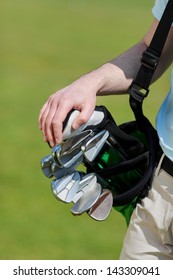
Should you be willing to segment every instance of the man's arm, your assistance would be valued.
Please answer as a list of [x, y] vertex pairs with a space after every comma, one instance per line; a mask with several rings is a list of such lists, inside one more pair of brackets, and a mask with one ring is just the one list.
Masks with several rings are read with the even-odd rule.
[[[151, 41], [159, 22], [155, 19], [146, 35], [144, 36], [143, 40], [124, 53], [108, 63], [102, 66], [104, 70], [107, 68], [107, 71], [105, 70], [105, 73], [109, 73], [110, 75], [105, 84], [103, 88], [99, 91], [97, 95], [113, 94], [120, 93], [126, 93], [132, 81], [136, 76], [138, 70], [140, 66], [140, 62], [141, 56], [143, 52], [149, 45]], [[153, 81], [157, 80], [165, 71], [169, 67], [173, 60], [173, 28], [171, 28], [170, 32], [164, 47], [161, 58], [160, 57], [160, 62], [154, 76]], [[112, 72], [111, 70], [112, 67]]]
[[[140, 65], [140, 59], [143, 52], [149, 44], [153, 36], [153, 34], [159, 22], [155, 19], [150, 29], [140, 42], [116, 58], [93, 71], [81, 77], [68, 86], [58, 91], [54, 94], [50, 96], [48, 100], [41, 109], [39, 117], [39, 126], [42, 131], [44, 136], [44, 140], [49, 142], [51, 146], [60, 143], [62, 139], [62, 124], [68, 113], [71, 109], [76, 109], [80, 111], [79, 115], [75, 120], [73, 124], [74, 130], [87, 121], [90, 117], [95, 107], [97, 95], [118, 94], [126, 93], [132, 81], [136, 75]], [[171, 30], [164, 48], [162, 57], [154, 78], [154, 81], [162, 75], [162, 74], [168, 67], [172, 61], [173, 57], [173, 30]]]

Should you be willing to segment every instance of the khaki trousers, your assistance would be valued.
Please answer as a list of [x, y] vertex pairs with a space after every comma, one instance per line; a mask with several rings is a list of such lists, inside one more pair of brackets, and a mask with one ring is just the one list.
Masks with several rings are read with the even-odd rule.
[[163, 170], [160, 167], [164, 156], [163, 155], [153, 177], [152, 183], [152, 187], [149, 192], [149, 195], [142, 200], [142, 203], [138, 204], [134, 210], [131, 219], [124, 242], [120, 258], [122, 260], [173, 260], [173, 177]]

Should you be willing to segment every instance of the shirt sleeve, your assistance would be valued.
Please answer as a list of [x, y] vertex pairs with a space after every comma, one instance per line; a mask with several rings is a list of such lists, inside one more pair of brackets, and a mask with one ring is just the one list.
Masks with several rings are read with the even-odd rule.
[[168, 0], [156, 0], [155, 3], [154, 8], [153, 6], [152, 12], [154, 16], [157, 20], [160, 20], [166, 5], [168, 2]]

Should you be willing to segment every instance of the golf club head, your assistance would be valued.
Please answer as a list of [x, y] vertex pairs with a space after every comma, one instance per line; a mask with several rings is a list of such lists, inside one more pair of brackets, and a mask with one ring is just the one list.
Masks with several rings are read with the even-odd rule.
[[57, 145], [52, 148], [52, 157], [54, 161], [59, 168], [63, 167], [63, 163], [62, 165], [60, 158], [60, 155], [62, 148], [60, 144]]
[[77, 149], [72, 151], [70, 152], [72, 153], [63, 155], [61, 152], [62, 152], [62, 146], [58, 145], [59, 146], [55, 146], [52, 150], [52, 156], [54, 160], [54, 161], [59, 168], [70, 168], [75, 165], [76, 166], [80, 164], [83, 160], [83, 154], [81, 150], [82, 149], [77, 148]]
[[104, 117], [104, 112], [101, 111], [96, 109], [93, 113], [88, 121], [89, 122], [87, 122], [79, 127], [78, 129], [74, 130], [73, 131], [72, 125], [75, 119], [80, 113], [81, 112], [77, 110], [73, 110], [70, 112], [69, 113], [63, 124], [63, 140], [65, 140], [69, 138], [70, 137], [75, 136], [81, 133], [81, 131], [88, 129], [86, 128], [92, 126], [93, 128], [96, 127], [103, 121]]
[[81, 148], [84, 154], [85, 159], [89, 162], [93, 162], [94, 160], [97, 156], [101, 150], [104, 145], [106, 141], [109, 136], [109, 132], [106, 130], [102, 130], [90, 139], [89, 138], [88, 142], [84, 144], [86, 145], [81, 146], [83, 147]]
[[83, 131], [79, 134], [69, 138], [61, 144], [57, 145], [56, 146], [52, 148], [52, 156], [55, 162], [60, 168], [62, 167], [69, 168], [73, 165], [76, 164], [76, 166], [80, 164], [83, 160], [83, 153], [81, 150], [81, 146], [84, 141], [92, 134], [92, 130], [86, 130], [88, 131]]
[[63, 167], [68, 168], [76, 163], [80, 164], [83, 160], [83, 153], [81, 149], [82, 144], [91, 136], [92, 132], [92, 130], [86, 130], [88, 131], [83, 131], [79, 134], [67, 139], [67, 140], [62, 143], [62, 149], [60, 153], [60, 157], [59, 158], [61, 163]]
[[[59, 165], [58, 167], [54, 161], [51, 166], [52, 173], [53, 175], [56, 179], [60, 179], [68, 175], [72, 174], [75, 170], [78, 164], [75, 164], [73, 165], [69, 168], [61, 167], [60, 169]], [[83, 173], [81, 172], [80, 172], [81, 174]]]
[[78, 192], [76, 194], [73, 199], [73, 203], [76, 203], [82, 196], [91, 186], [96, 184], [97, 180], [96, 174], [94, 173], [90, 173], [88, 174], [83, 176], [81, 180], [80, 180]]
[[86, 191], [84, 193], [81, 197], [74, 205], [71, 209], [72, 214], [75, 215], [80, 215], [85, 212], [89, 210], [95, 203], [100, 196], [102, 189], [100, 184], [99, 183], [95, 183]]
[[45, 156], [41, 161], [41, 169], [45, 176], [49, 178], [53, 177], [53, 175], [52, 171], [51, 166], [53, 162], [53, 159], [51, 155], [47, 155], [49, 156]]
[[113, 197], [112, 192], [108, 189], [103, 189], [103, 191], [98, 199], [94, 205], [89, 209], [88, 214], [89, 216], [98, 221], [102, 221], [106, 219], [110, 213], [112, 209], [113, 201]]
[[76, 148], [80, 148], [82, 144], [82, 142], [86, 139], [92, 134], [92, 130], [85, 130], [74, 136], [72, 136], [62, 143], [62, 154], [70, 154], [71, 152], [72, 151], [76, 149]]
[[79, 172], [75, 171], [75, 172], [62, 178], [58, 180], [53, 180], [52, 183], [52, 191], [55, 197], [60, 200], [66, 203], [70, 203], [73, 199], [75, 195], [78, 190], [80, 180], [80, 176]]

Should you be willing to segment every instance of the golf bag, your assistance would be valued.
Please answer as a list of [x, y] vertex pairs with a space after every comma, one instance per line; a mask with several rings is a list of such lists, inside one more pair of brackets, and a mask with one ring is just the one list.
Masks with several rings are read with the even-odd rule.
[[[95, 173], [101, 177], [107, 188], [111, 190], [113, 194], [113, 207], [124, 215], [128, 224], [136, 203], [146, 196], [151, 185], [150, 182], [152, 175], [161, 155], [161, 151], [158, 138], [156, 131], [146, 117], [142, 116], [140, 123], [136, 120], [117, 125], [110, 113], [104, 106], [96, 106], [96, 110], [104, 112], [104, 118], [100, 124], [94, 126], [94, 129], [101, 130], [105, 129], [109, 132], [109, 136], [103, 147], [94, 160], [95, 161], [90, 162], [85, 159], [83, 162], [87, 169], [87, 173]], [[89, 129], [93, 129], [93, 125], [86, 128]]]
[[[55, 177], [52, 183], [52, 190], [56, 198], [67, 203], [73, 202], [72, 214], [78, 215], [91, 209], [91, 212], [95, 211], [98, 206], [103, 203], [104, 198], [106, 204], [106, 196], [110, 197], [110, 193], [113, 199], [108, 201], [110, 205], [106, 206], [107, 210], [103, 207], [96, 212], [103, 211], [109, 212], [112, 206], [124, 216], [128, 225], [134, 208], [139, 201], [146, 196], [151, 185], [150, 181], [152, 177], [153, 171], [159, 160], [161, 153], [157, 133], [149, 121], [144, 115], [140, 115], [140, 122], [138, 123], [137, 119], [118, 126], [107, 108], [103, 106], [96, 106], [94, 111], [90, 119], [85, 125], [72, 132], [71, 125], [75, 118], [77, 111], [75, 110], [69, 113], [64, 123], [63, 143], [52, 148], [51, 156], [45, 157], [42, 161], [42, 169], [45, 175], [50, 178]], [[86, 171], [84, 172], [79, 171], [81, 162], [85, 167]], [[103, 220], [103, 215], [99, 213], [95, 219], [99, 220]], [[101, 195], [105, 190], [107, 190], [107, 196]], [[138, 106], [138, 112], [141, 113], [140, 106]]]

